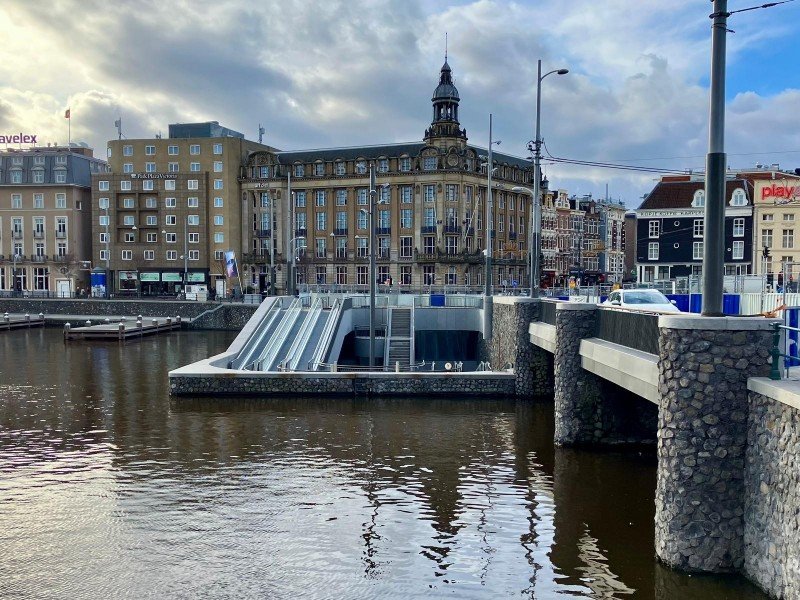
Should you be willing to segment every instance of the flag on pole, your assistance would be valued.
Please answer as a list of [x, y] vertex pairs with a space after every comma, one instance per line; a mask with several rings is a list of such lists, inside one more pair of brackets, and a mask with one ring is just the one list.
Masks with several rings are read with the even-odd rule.
[[64, 118], [66, 119], [70, 119], [71, 117], [71, 110], [69, 107], [65, 112]]
[[225, 257], [226, 269], [227, 277], [232, 278], [238, 277], [238, 270], [234, 251], [226, 251], [224, 255]]

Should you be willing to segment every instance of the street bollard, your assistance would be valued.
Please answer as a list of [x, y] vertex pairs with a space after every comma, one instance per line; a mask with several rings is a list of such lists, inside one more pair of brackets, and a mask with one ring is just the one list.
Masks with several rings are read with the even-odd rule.
[[176, 322], [179, 326], [181, 323], [181, 318], [178, 314], [178, 316], [176, 316]]
[[137, 316], [137, 321], [141, 321], [143, 320], [143, 316], [141, 314]]
[[106, 324], [110, 324], [110, 320], [107, 316], [104, 320], [104, 321]]
[[30, 315], [29, 313], [25, 313], [24, 317], [27, 322], [30, 322]]
[[85, 323], [86, 327], [91, 327], [91, 320], [87, 320]]
[[155, 318], [153, 318], [152, 321], [152, 325], [155, 327], [159, 326], [158, 325], [158, 320]]
[[64, 326], [64, 335], [65, 339], [67, 338], [70, 332], [71, 328], [71, 325], [68, 321]]
[[400, 362], [398, 361], [396, 361], [395, 366], [395, 372], [398, 373], [400, 372]]
[[44, 320], [44, 316], [43, 312], [40, 312], [38, 316], [40, 320]]
[[331, 365], [331, 372], [337, 372], [338, 368], [337, 362], [333, 362]]
[[119, 339], [124, 339], [125, 327], [124, 323], [120, 322], [118, 326], [118, 333]]
[[124, 316], [123, 315], [120, 319], [120, 322], [123, 323], [126, 321], [126, 317]]
[[136, 326], [140, 328], [142, 327], [142, 323], [141, 319], [137, 319]]
[[172, 320], [171, 317], [168, 316], [166, 319], [166, 323], [168, 326], [171, 325]]

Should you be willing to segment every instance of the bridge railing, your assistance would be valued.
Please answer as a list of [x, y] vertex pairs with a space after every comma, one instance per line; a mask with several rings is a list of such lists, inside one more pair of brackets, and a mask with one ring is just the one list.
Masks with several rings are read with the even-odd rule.
[[595, 337], [652, 354], [659, 354], [658, 346], [659, 334], [658, 322], [659, 314], [650, 312], [626, 309], [599, 307], [597, 312]]
[[555, 326], [556, 324], [556, 309], [557, 301], [547, 300], [543, 300], [540, 304], [540, 321]]

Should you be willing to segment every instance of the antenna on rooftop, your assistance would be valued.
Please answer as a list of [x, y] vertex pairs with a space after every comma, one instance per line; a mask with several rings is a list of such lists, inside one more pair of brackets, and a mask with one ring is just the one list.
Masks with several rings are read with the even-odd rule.
[[445, 62], [447, 62], [448, 56], [448, 34], [449, 33], [445, 32]]
[[262, 142], [263, 136], [265, 133], [265, 129], [259, 122], [258, 131], [258, 141], [260, 145]]
[[122, 136], [122, 122], [121, 115], [116, 121], [115, 119], [114, 125], [117, 129], [118, 133], [118, 140], [121, 140]]

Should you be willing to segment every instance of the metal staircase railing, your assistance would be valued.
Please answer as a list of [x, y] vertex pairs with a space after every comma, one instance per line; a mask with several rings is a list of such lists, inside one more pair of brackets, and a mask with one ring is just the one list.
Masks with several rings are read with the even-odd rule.
[[322, 299], [318, 297], [312, 304], [304, 319], [301, 327], [287, 353], [285, 358], [282, 362], [286, 369], [292, 371], [296, 370], [299, 361], [310, 340], [311, 334], [322, 312], [323, 307], [323, 303]]
[[324, 329], [321, 333], [318, 343], [311, 360], [308, 365], [310, 371], [317, 371], [322, 363], [328, 350], [336, 331], [343, 308], [343, 303], [341, 299], [337, 298], [334, 303]]
[[268, 334], [279, 317], [282, 307], [282, 303], [280, 299], [276, 299], [262, 319], [257, 329], [247, 341], [237, 357], [230, 364], [230, 368], [237, 369], [249, 369], [253, 362], [254, 355], [262, 345], [264, 341], [264, 337]]
[[259, 357], [255, 362], [252, 370], [263, 371], [265, 366], [270, 367], [274, 361], [280, 349], [285, 342], [302, 309], [302, 303], [300, 298], [294, 299], [281, 320], [272, 336]]

